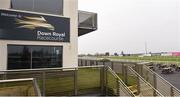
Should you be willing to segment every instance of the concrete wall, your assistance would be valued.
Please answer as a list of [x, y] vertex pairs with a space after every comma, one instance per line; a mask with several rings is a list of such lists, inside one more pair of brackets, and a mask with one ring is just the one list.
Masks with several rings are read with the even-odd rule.
[[[49, 42], [31, 41], [18, 41], [4, 40], [0, 40], [0, 70], [6, 70], [7, 68], [7, 45], [9, 44], [26, 45], [41, 45], [54, 46], [52, 45], [59, 46], [63, 46], [63, 67], [77, 67], [78, 65], [78, 32], [78, 0], [64, 0], [64, 16], [70, 18], [70, 43], [56, 42]], [[0, 0], [0, 8], [4, 8], [9, 9], [10, 7], [10, 0]]]

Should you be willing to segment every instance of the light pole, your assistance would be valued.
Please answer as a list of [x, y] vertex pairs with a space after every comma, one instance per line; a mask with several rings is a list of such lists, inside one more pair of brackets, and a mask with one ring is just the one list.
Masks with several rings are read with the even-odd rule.
[[147, 42], [145, 40], [145, 51], [147, 55]]

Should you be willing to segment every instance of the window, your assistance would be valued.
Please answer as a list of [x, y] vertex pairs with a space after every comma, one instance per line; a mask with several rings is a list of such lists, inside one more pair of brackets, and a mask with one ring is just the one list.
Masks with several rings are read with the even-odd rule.
[[39, 12], [53, 14], [63, 15], [63, 0], [11, 0], [11, 7], [12, 9], [23, 10], [30, 11]]
[[43, 46], [32, 46], [14, 45], [8, 45], [8, 70], [15, 69], [26, 69], [43, 68], [49, 68], [62, 67], [62, 53], [63, 51], [62, 47]]

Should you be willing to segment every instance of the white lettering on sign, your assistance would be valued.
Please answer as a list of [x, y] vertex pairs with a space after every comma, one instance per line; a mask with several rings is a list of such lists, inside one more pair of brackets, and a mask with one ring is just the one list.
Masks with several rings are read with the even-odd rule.
[[37, 31], [37, 35], [40, 36], [51, 36], [51, 33], [49, 32], [45, 32]]
[[64, 37], [65, 37], [65, 33], [59, 33], [53, 32], [53, 36]]
[[64, 33], [50, 32], [37, 31], [37, 39], [40, 40], [50, 40], [59, 41], [57, 40], [62, 41], [63, 41], [65, 37], [66, 33], [65, 35], [65, 31]]

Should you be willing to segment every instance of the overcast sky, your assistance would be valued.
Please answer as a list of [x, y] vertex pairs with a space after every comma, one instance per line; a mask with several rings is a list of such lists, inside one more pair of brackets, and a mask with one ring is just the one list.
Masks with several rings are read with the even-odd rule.
[[178, 18], [180, 15], [180, 1], [176, 0], [79, 0], [79, 9], [86, 11], [94, 12], [98, 13], [98, 30], [83, 36], [79, 37], [79, 54], [85, 54], [89, 53], [93, 54], [98, 52], [100, 53], [109, 52], [111, 53], [124, 51], [126, 53], [145, 53], [145, 41], [147, 44], [148, 52], [161, 52], [168, 51], [166, 52], [176, 51], [180, 51], [180, 44], [179, 46], [180, 40], [179, 38], [180, 34], [180, 19]]

